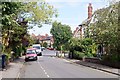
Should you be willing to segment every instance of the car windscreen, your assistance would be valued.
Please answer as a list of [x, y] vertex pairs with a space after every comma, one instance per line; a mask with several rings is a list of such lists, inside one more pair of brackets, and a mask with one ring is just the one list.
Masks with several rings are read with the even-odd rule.
[[36, 51], [34, 50], [27, 50], [27, 52], [25, 53], [30, 54], [36, 54]]
[[40, 49], [40, 46], [33, 46], [33, 48]]

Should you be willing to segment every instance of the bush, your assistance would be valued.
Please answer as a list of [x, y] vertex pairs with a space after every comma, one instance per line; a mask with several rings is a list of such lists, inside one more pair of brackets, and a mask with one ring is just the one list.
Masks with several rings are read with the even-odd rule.
[[102, 59], [104, 61], [115, 62], [116, 63], [120, 62], [120, 55], [116, 55], [114, 54], [112, 55], [104, 55]]
[[120, 62], [120, 55], [116, 54], [111, 54], [113, 55], [104, 55], [102, 58], [102, 64], [105, 65], [112, 67], [119, 68], [120, 68], [120, 64], [119, 66]]
[[88, 54], [87, 52], [86, 57], [91, 58], [93, 57], [93, 54], [89, 53]]
[[[76, 39], [72, 39], [70, 43], [70, 49], [69, 49], [72, 54], [73, 52], [73, 58], [79, 59], [85, 57], [92, 58], [92, 57], [96, 56], [96, 48], [97, 46], [94, 42], [93, 44], [93, 40], [90, 38], [86, 38], [84, 39], [80, 39], [82, 40]], [[95, 56], [93, 56], [93, 55], [94, 55]]]
[[97, 57], [97, 54], [93, 54], [93, 57]]
[[79, 58], [81, 58], [81, 59], [87, 55], [83, 54], [85, 53], [79, 52]]
[[84, 57], [90, 58], [94, 57], [93, 54], [89, 53], [80, 52], [78, 51], [74, 51], [73, 54], [73, 58], [78, 59], [82, 59]]
[[83, 52], [75, 51], [74, 50], [73, 57], [73, 58], [78, 59], [82, 59], [85, 55]]
[[48, 45], [45, 41], [43, 44], [43, 47], [47, 48], [47, 44]]

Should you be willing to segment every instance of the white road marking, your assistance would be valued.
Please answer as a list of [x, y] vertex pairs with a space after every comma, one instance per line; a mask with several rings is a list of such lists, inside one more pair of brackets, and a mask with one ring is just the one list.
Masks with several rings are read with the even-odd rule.
[[43, 70], [44, 69], [41, 65], [41, 69]]
[[47, 73], [45, 69], [41, 66], [41, 63], [40, 65], [38, 60], [38, 63], [41, 68], [44, 72], [47, 77], [49, 78], [50, 77]]
[[42, 71], [47, 72], [45, 70]]
[[47, 75], [48, 78], [51, 76]]
[[47, 75], [46, 71], [45, 74]]

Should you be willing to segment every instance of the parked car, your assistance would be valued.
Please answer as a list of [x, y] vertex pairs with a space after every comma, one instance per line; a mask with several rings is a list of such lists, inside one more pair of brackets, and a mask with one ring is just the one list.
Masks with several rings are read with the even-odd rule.
[[31, 47], [36, 48], [36, 51], [38, 56], [42, 56], [42, 49], [40, 44], [35, 44]]
[[54, 48], [49, 47], [46, 49], [53, 50], [54, 50]]
[[37, 57], [36, 48], [31, 48], [27, 49], [25, 57], [25, 61], [33, 60], [37, 60]]
[[44, 49], [45, 51], [45, 47], [41, 47], [43, 52]]

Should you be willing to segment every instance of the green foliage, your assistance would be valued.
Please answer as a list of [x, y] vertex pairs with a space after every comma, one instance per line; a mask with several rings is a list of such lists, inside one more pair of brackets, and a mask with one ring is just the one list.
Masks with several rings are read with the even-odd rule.
[[47, 48], [47, 44], [48, 45], [45, 41], [43, 44], [43, 47]]
[[90, 25], [90, 29], [92, 34], [90, 36], [94, 41], [96, 44], [100, 44], [105, 45], [103, 46], [107, 49], [105, 51], [107, 55], [103, 55], [105, 56], [104, 58], [105, 60], [105, 58], [111, 61], [116, 61], [118, 60], [116, 56], [119, 56], [120, 48], [119, 49], [120, 45], [120, 38], [119, 23], [119, 12], [120, 2], [118, 2], [110, 4], [110, 6], [105, 8], [100, 9], [96, 11], [95, 11], [94, 15], [95, 13], [94, 19], [94, 23]]
[[118, 35], [117, 37], [118, 33], [118, 3], [115, 4], [110, 6], [109, 7], [98, 10], [95, 12], [95, 18], [93, 19], [98, 20], [91, 26], [92, 30], [91, 28], [93, 35], [92, 33], [92, 38], [98, 43], [104, 43], [105, 45], [112, 44], [114, 45], [114, 43], [117, 43], [117, 39]]
[[0, 43], [0, 56], [2, 53], [3, 45]]
[[56, 46], [58, 48], [68, 42], [72, 36], [72, 32], [70, 26], [61, 24], [62, 23], [54, 22], [52, 25], [51, 31], [50, 31], [53, 36], [54, 40], [54, 46]]
[[104, 61], [108, 61], [110, 62], [119, 63], [120, 61], [120, 55], [113, 54], [111, 55], [107, 55], [102, 57], [103, 62]]
[[69, 42], [69, 47], [68, 45], [70, 52], [73, 52], [74, 50], [82, 52], [83, 50], [83, 46], [81, 44], [82, 40], [80, 40], [76, 38], [71, 38]]
[[85, 54], [87, 58], [93, 58], [94, 57], [92, 53], [89, 53]]
[[[43, 1], [40, 1], [39, 4], [39, 6], [37, 2], [30, 2], [26, 3], [20, 2], [2, 2], [1, 6], [0, 7], [2, 7], [2, 23], [0, 24], [2, 29], [2, 43], [4, 47], [4, 52], [6, 52], [10, 54], [11, 50], [15, 50], [13, 51], [16, 52], [16, 57], [17, 55], [19, 56], [22, 51], [23, 48], [24, 50], [24, 52], [26, 48], [25, 47], [29, 46], [30, 41], [31, 42], [34, 43], [34, 40], [33, 42], [30, 36], [27, 32], [27, 31], [29, 28], [27, 24], [28, 22], [32, 22], [37, 24], [39, 23], [40, 25], [44, 23], [50, 23], [52, 17], [56, 15], [56, 9], [55, 9], [50, 5], [47, 3]], [[22, 20], [24, 21], [19, 21], [20, 18], [24, 19]], [[27, 15], [29, 14], [32, 14], [32, 16]]]
[[44, 24], [50, 24], [52, 20], [52, 17], [57, 17], [58, 14], [56, 9], [51, 5], [42, 0], [38, 2], [31, 2], [25, 3], [24, 10], [22, 13], [23, 13], [22, 16], [25, 17], [28, 15], [25, 13], [28, 13], [32, 15], [33, 16], [27, 17], [27, 21], [28, 19], [31, 25], [32, 24], [39, 26], [37, 27], [41, 27], [43, 23]]
[[81, 58], [85, 57], [85, 53], [77, 51], [74, 51], [73, 57], [76, 59], [83, 59]]
[[92, 39], [90, 38], [84, 38], [82, 41], [82, 45], [87, 46], [92, 45]]
[[91, 58], [94, 56], [90, 53], [88, 53], [77, 51], [74, 50], [73, 54], [73, 58], [78, 59], [83, 59], [84, 57]]
[[21, 10], [22, 4], [21, 2], [2, 2], [2, 15], [9, 15], [15, 13], [17, 16], [17, 13]]
[[[72, 52], [74, 56], [72, 57], [76, 58], [77, 55], [77, 58], [89, 57], [93, 57], [93, 54], [96, 54], [96, 44], [94, 43], [93, 42], [91, 38], [80, 39], [82, 40], [75, 38], [74, 38], [69, 41], [70, 49], [69, 47], [70, 52]], [[84, 55], [84, 56], [83, 57], [83, 55]]]

